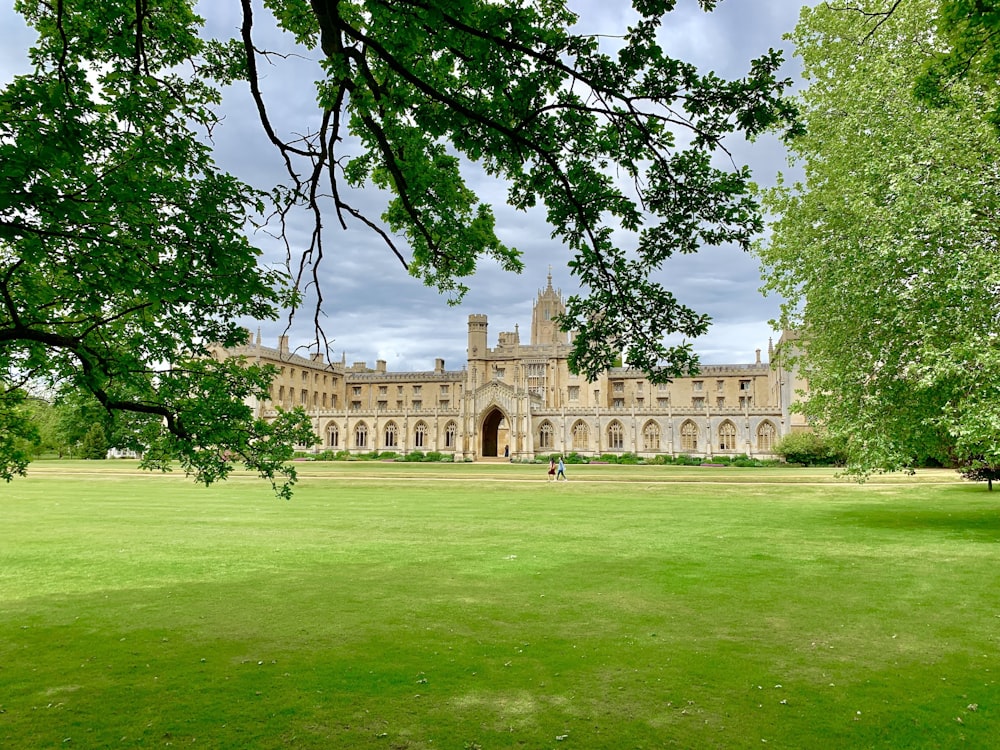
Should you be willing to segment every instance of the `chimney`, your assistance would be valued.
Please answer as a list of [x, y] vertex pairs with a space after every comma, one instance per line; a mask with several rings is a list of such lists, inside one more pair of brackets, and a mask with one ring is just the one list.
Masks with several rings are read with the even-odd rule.
[[757, 349], [756, 350], [756, 364], [761, 364], [761, 349], [759, 348]]
[[288, 335], [280, 335], [279, 338], [279, 352], [283, 354], [287, 354], [289, 350], [288, 347]]
[[435, 373], [439, 374], [444, 372], [444, 368], [445, 362], [443, 358], [437, 358], [435, 361]]
[[382, 373], [386, 373], [386, 360], [376, 360], [376, 372]]

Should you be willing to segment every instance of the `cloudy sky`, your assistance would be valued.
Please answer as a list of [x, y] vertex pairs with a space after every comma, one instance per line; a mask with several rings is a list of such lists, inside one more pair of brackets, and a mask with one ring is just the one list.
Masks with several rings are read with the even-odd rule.
[[[491, 183], [470, 166], [467, 178], [483, 199], [494, 206], [501, 240], [522, 250], [525, 269], [520, 275], [506, 273], [485, 261], [469, 283], [471, 291], [457, 308], [407, 274], [396, 258], [370, 231], [357, 224], [342, 232], [330, 217], [323, 273], [323, 326], [337, 359], [344, 353], [348, 362], [385, 360], [394, 371], [432, 369], [435, 357], [443, 357], [449, 370], [464, 365], [467, 315], [474, 313], [488, 314], [490, 346], [495, 345], [498, 333], [520, 327], [523, 342], [528, 342], [532, 302], [551, 269], [553, 285], [567, 295], [577, 291], [566, 264], [571, 256], [551, 235], [540, 212], [525, 214], [504, 207], [505, 188]], [[767, 321], [777, 316], [779, 300], [761, 296], [757, 260], [731, 246], [671, 259], [665, 267], [664, 280], [682, 302], [714, 318], [711, 332], [694, 343], [705, 364], [751, 362], [756, 348], [765, 349], [773, 333]], [[772, 48], [785, 50], [787, 76], [798, 77], [798, 66], [782, 36], [793, 28], [804, 0], [722, 0], [714, 13], [702, 13], [694, 0], [680, 0], [664, 25], [663, 46], [670, 54], [731, 79], [745, 74], [750, 60]], [[264, 138], [247, 92], [241, 86], [225, 91], [225, 121], [214, 137], [218, 163], [251, 184], [266, 187], [281, 173], [276, 154]], [[305, 58], [277, 68], [263, 67], [262, 89], [280, 126], [286, 133], [303, 132], [316, 122], [315, 95], [311, 83], [317, 60]], [[10, 5], [0, 6], [0, 84], [26, 68], [25, 51], [32, 37]], [[786, 169], [784, 151], [775, 138], [765, 138], [751, 144], [736, 138], [728, 144], [738, 163], [749, 163], [759, 184], [771, 184], [777, 171]], [[570, 0], [569, 6], [580, 15], [579, 30], [603, 34], [619, 33], [629, 21], [627, 0]], [[214, 35], [237, 35], [240, 22], [238, 0], [205, 0], [197, 6]], [[289, 332], [293, 346], [306, 345], [313, 339], [310, 309], [297, 317]], [[273, 345], [287, 321], [261, 324], [264, 341]], [[353, 199], [360, 206], [378, 207], [383, 198], [371, 191]], [[281, 257], [281, 250], [264, 236], [255, 238], [267, 255]], [[272, 48], [283, 44], [281, 38], [260, 36]], [[260, 8], [257, 25], [264, 30], [266, 15]]]

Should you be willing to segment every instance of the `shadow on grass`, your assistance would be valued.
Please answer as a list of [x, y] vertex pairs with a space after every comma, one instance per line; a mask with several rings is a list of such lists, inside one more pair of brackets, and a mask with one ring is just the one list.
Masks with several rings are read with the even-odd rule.
[[932, 532], [978, 542], [993, 543], [1000, 542], [1000, 496], [998, 496], [998, 506], [976, 509], [958, 508], [954, 510], [940, 509], [915, 509], [911, 507], [889, 508], [860, 507], [856, 510], [836, 513], [837, 520], [847, 525], [899, 531]]

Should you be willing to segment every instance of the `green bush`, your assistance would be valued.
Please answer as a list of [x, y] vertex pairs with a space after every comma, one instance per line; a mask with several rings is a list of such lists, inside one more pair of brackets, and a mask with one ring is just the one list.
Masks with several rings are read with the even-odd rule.
[[814, 432], [793, 432], [783, 437], [775, 447], [774, 452], [787, 462], [804, 466], [824, 466], [843, 465], [845, 461], [844, 455], [833, 442]]

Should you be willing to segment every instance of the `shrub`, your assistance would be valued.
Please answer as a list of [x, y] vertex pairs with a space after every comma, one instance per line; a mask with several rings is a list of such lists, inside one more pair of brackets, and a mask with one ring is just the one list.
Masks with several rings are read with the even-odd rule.
[[426, 455], [421, 451], [413, 451], [408, 453], [403, 457], [403, 461], [408, 462], [422, 462], [426, 460]]
[[842, 453], [833, 442], [814, 432], [793, 432], [783, 437], [774, 448], [774, 452], [787, 462], [807, 466], [820, 466], [843, 465], [845, 458]]
[[685, 454], [681, 454], [675, 457], [674, 462], [676, 465], [689, 466], [700, 466], [703, 461], [703, 459], [699, 457], [695, 457]]

